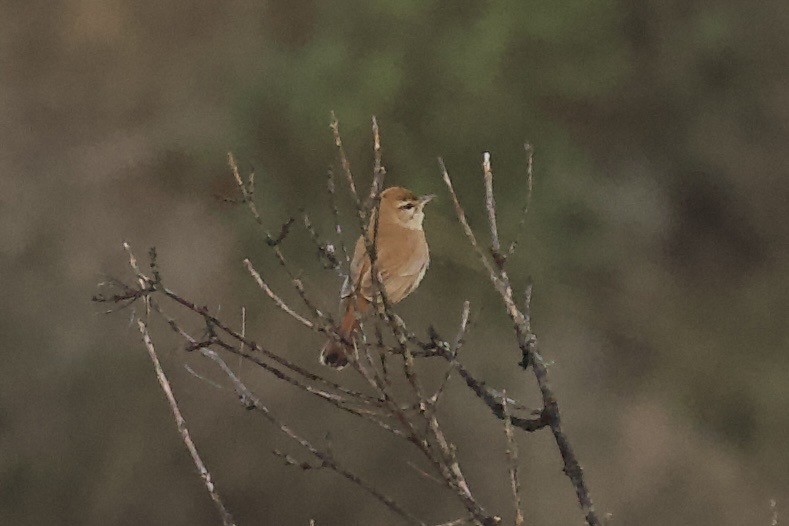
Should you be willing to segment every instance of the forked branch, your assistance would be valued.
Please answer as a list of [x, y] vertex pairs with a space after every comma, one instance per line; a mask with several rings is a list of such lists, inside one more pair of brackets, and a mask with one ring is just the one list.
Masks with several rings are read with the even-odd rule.
[[439, 159], [440, 170], [453, 202], [457, 217], [467, 238], [487, 271], [489, 279], [501, 297], [507, 312], [514, 326], [517, 342], [522, 354], [521, 365], [525, 368], [531, 366], [542, 396], [543, 403], [542, 418], [550, 427], [564, 463], [564, 471], [574, 486], [579, 504], [589, 526], [599, 526], [600, 522], [595, 512], [590, 494], [584, 479], [582, 469], [566, 434], [561, 427], [561, 419], [558, 402], [550, 385], [548, 369], [537, 349], [537, 339], [530, 329], [530, 309], [531, 287], [528, 288], [525, 312], [518, 307], [514, 299], [513, 289], [504, 265], [505, 259], [499, 251], [495, 202], [492, 198], [493, 188], [489, 154], [486, 152], [483, 163], [483, 172], [486, 190], [486, 206], [491, 236], [494, 241], [491, 251], [494, 262], [492, 263], [480, 247], [473, 231], [467, 221], [465, 212], [459, 200], [443, 160]]

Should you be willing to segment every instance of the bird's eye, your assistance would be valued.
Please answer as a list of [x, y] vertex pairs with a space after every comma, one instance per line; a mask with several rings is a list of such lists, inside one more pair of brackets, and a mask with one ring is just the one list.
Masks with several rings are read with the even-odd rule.
[[407, 210], [413, 209], [415, 205], [412, 203], [406, 203], [399, 208]]

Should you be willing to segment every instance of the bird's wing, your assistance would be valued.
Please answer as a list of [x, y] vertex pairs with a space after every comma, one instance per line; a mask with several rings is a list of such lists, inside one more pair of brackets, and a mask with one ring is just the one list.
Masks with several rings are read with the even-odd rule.
[[426, 260], [420, 264], [419, 269], [414, 273], [394, 275], [390, 275], [385, 281], [385, 285], [387, 296], [392, 303], [397, 303], [402, 300], [417, 288], [425, 274], [429, 262]]
[[353, 257], [350, 264], [350, 275], [346, 279], [341, 290], [341, 298], [346, 298], [358, 291], [367, 300], [372, 301], [372, 290], [370, 274], [370, 264], [365, 245], [364, 239], [361, 235], [357, 241], [355, 247]]
[[[414, 290], [419, 284], [426, 271], [429, 261], [428, 248], [422, 231], [398, 229], [393, 232], [379, 230], [379, 240], [376, 267], [390, 301], [397, 303]], [[363, 236], [357, 240], [352, 261], [350, 279], [343, 286], [341, 295], [344, 299], [356, 292], [369, 301], [373, 301], [373, 285], [371, 277], [371, 267]], [[387, 238], [393, 235], [398, 236], [396, 240]]]

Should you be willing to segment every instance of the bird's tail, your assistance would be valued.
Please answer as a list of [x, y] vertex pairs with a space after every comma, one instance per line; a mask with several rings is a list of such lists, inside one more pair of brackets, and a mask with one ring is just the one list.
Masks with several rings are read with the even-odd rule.
[[339, 341], [330, 336], [322, 348], [319, 358], [320, 363], [337, 369], [341, 369], [347, 365], [349, 360], [349, 355], [353, 353], [352, 343], [354, 334], [360, 327], [359, 320], [356, 313], [363, 314], [369, 303], [363, 298], [356, 300], [349, 298], [348, 299], [344, 314], [339, 327], [337, 329], [337, 333], [343, 341]]

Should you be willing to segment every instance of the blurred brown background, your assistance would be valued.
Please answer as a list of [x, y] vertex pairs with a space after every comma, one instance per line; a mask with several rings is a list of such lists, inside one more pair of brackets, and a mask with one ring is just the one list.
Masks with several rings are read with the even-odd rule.
[[[533, 275], [535, 328], [552, 371], [567, 427], [586, 472], [598, 512], [613, 512], [613, 524], [769, 525], [771, 497], [783, 511], [789, 501], [789, 300], [789, 147], [789, 5], [784, 1], [427, 2], [384, 0], [363, 2], [247, 1], [6, 0], [0, 4], [0, 376], [0, 523], [32, 525], [218, 524], [218, 519], [175, 430], [128, 311], [106, 316], [89, 299], [106, 274], [129, 279], [121, 242], [127, 239], [140, 255], [156, 244], [165, 278], [173, 288], [238, 323], [242, 304], [250, 311], [249, 331], [275, 350], [313, 368], [319, 342], [265, 302], [239, 263], [250, 256], [286, 297], [290, 292], [246, 213], [215, 198], [234, 192], [224, 155], [232, 149], [245, 170], [257, 169], [259, 205], [272, 229], [303, 206], [329, 231], [323, 184], [334, 154], [327, 124], [330, 110], [337, 110], [358, 178], [370, 178], [370, 115], [381, 120], [389, 182], [441, 195], [426, 219], [434, 262], [421, 288], [398, 309], [417, 331], [424, 332], [430, 319], [442, 333], [451, 334], [463, 299], [470, 298], [476, 322], [463, 355], [468, 366], [489, 382], [536, 404], [533, 379], [515, 366], [519, 357], [503, 311], [466, 246], [437, 173], [436, 156], [443, 155], [483, 240], [481, 151], [492, 151], [504, 238], [512, 239], [524, 197], [525, 139], [537, 147], [534, 204], [511, 272], [521, 287]], [[275, 446], [301, 459], [304, 453], [234, 401], [185, 372], [184, 363], [211, 377], [211, 368], [156, 327], [155, 336], [198, 446], [239, 524], [398, 524], [389, 511], [330, 472], [303, 473], [270, 454]], [[337, 454], [417, 513], [440, 522], [459, 515], [449, 496], [404, 465], [414, 452], [248, 368], [240, 369], [274, 410], [319, 443], [328, 429]], [[503, 434], [484, 408], [455, 382], [441, 416], [457, 442], [472, 484], [487, 507], [508, 514]], [[543, 525], [578, 524], [582, 519], [548, 432], [520, 436], [527, 523]], [[321, 305], [333, 309], [339, 279], [320, 268], [302, 231], [285, 244]]]

